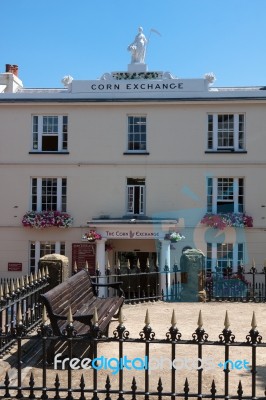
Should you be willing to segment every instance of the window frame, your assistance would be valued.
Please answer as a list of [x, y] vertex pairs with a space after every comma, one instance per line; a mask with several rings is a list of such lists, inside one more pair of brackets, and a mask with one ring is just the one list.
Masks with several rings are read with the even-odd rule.
[[[245, 141], [246, 133], [246, 113], [231, 113], [233, 112], [223, 113], [207, 113], [207, 152], [215, 152], [219, 153], [228, 152], [246, 152], [246, 145]], [[225, 117], [231, 117], [229, 116], [233, 117], [233, 126], [234, 127], [230, 128], [229, 118], [227, 122]], [[225, 142], [225, 143], [224, 145], [219, 144], [219, 136], [221, 136], [221, 140]], [[227, 141], [233, 140], [233, 144], [227, 143], [227, 145], [226, 142]], [[219, 124], [223, 125], [225, 129], [219, 128]], [[223, 119], [219, 123], [219, 118]]]
[[[127, 149], [125, 154], [147, 154], [147, 115], [143, 114], [128, 114], [127, 117]], [[135, 130], [138, 125], [139, 125], [145, 126], [145, 132], [141, 132], [141, 128], [139, 132]], [[137, 125], [137, 119], [145, 119], [145, 121], [140, 121]], [[142, 140], [141, 136], [142, 136], [145, 135], [145, 140]], [[135, 139], [138, 134], [140, 136], [138, 140]], [[136, 144], [139, 144], [139, 148], [133, 148], [138, 145]], [[144, 142], [144, 148], [140, 148], [143, 144]], [[132, 135], [131, 139], [130, 135]], [[132, 121], [129, 120], [132, 119]], [[132, 145], [129, 144], [132, 143]]]
[[[229, 242], [225, 243], [215, 243], [207, 242], [206, 247], [207, 245], [206, 258], [206, 268], [207, 272], [216, 272], [216, 267], [222, 267], [221, 272], [228, 266], [232, 267], [232, 273], [236, 273], [238, 270], [238, 266], [245, 263], [245, 244], [242, 242], [233, 243]], [[227, 249], [227, 254], [232, 253], [232, 258], [228, 257], [222, 257], [224, 258], [219, 257], [219, 254], [225, 254]]]
[[[55, 154], [59, 153], [65, 154], [69, 154], [68, 149], [68, 115], [56, 115], [52, 113], [44, 115], [32, 115], [32, 149], [30, 153], [34, 153]], [[47, 143], [50, 138], [54, 138], [57, 142], [57, 150], [51, 148], [49, 149], [43, 149], [45, 145], [44, 141], [48, 138]], [[49, 119], [52, 119], [54, 123], [57, 118], [57, 132], [48, 132], [49, 126], [53, 125], [56, 126], [55, 124], [49, 124]], [[47, 132], [44, 131], [47, 130]]]
[[[145, 215], [146, 193], [146, 182], [145, 178], [135, 178], [129, 177], [127, 178], [126, 189], [126, 214], [129, 215]], [[137, 182], [138, 180], [144, 182], [144, 184], [142, 184]], [[137, 207], [135, 207], [136, 202], [138, 203]], [[132, 183], [128, 183], [131, 181], [132, 179]], [[138, 212], [134, 212], [137, 210], [138, 208]], [[134, 185], [134, 181], [135, 179], [135, 183]]]
[[[55, 241], [30, 241], [29, 244], [29, 273], [33, 274], [38, 271], [38, 264], [41, 257], [46, 254], [52, 254], [54, 253], [64, 255], [66, 254], [66, 246], [65, 242]], [[50, 250], [44, 251], [42, 247], [49, 246], [50, 246]]]
[[[39, 212], [44, 211], [56, 211], [67, 212], [67, 177], [31, 177], [31, 200], [30, 198], [31, 206], [31, 210]], [[48, 191], [44, 192], [48, 185], [42, 185], [46, 181], [51, 180], [56, 183], [56, 186], [52, 186], [52, 188], [56, 188], [56, 192], [55, 194]], [[46, 200], [50, 197], [52, 198], [56, 197], [56, 201], [53, 200], [50, 202]], [[50, 208], [48, 205], [51, 204]]]
[[[245, 208], [244, 205], [245, 181], [243, 177], [227, 177], [223, 176], [221, 177], [207, 177], [207, 212], [213, 213], [215, 214], [232, 212], [235, 213], [243, 213]], [[232, 188], [232, 194], [228, 195], [228, 199], [219, 197], [219, 180], [222, 185], [222, 179], [226, 184], [226, 181], [232, 180], [233, 185]], [[227, 211], [219, 210], [222, 206], [219, 202], [224, 204], [228, 203], [233, 203], [233, 211]], [[226, 185], [223, 186], [226, 187]]]

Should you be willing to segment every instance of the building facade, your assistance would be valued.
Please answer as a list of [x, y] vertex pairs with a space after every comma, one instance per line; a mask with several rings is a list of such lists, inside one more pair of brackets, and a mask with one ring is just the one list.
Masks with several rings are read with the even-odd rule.
[[[69, 258], [69, 268], [80, 267], [87, 261], [92, 273], [97, 263], [103, 272], [107, 265], [130, 264], [157, 264], [163, 269], [165, 265], [178, 264], [183, 248], [190, 247], [200, 249], [206, 256], [207, 268], [214, 269], [218, 263], [223, 269], [230, 264], [235, 271], [240, 263], [251, 266], [253, 258], [260, 265], [264, 265], [266, 234], [266, 112], [266, 87], [224, 88], [214, 87], [212, 73], [198, 79], [182, 79], [160, 71], [148, 72], [146, 65], [137, 61], [124, 72], [105, 73], [100, 79], [79, 81], [67, 76], [61, 89], [24, 89], [16, 66], [6, 65], [6, 71], [0, 74], [0, 177], [1, 186], [0, 233], [0, 277], [13, 277], [37, 271], [39, 258], [48, 253], [64, 254]], [[178, 232], [185, 238], [173, 244], [168, 237], [173, 232]], [[102, 238], [94, 242], [88, 241], [86, 236], [92, 229]]]

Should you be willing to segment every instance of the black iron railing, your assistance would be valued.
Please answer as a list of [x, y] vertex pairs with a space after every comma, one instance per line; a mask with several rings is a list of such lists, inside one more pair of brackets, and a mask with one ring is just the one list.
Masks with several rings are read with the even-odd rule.
[[[27, 335], [23, 320], [18, 320], [11, 336], [17, 343], [16, 364], [16, 374], [12, 373], [12, 380], [8, 370], [0, 386], [0, 398], [34, 399], [39, 398], [45, 400], [51, 399], [82, 400], [90, 399], [94, 400], [163, 399], [211, 399], [266, 400], [265, 381], [258, 383], [258, 371], [265, 378], [263, 362], [266, 356], [266, 345], [257, 329], [255, 314], [252, 319], [251, 328], [244, 337], [243, 342], [237, 342], [233, 333], [229, 328], [229, 320], [227, 312], [223, 328], [216, 341], [209, 341], [208, 334], [203, 328], [201, 311], [199, 315], [197, 326], [190, 339], [184, 339], [176, 324], [175, 312], [172, 313], [171, 327], [165, 331], [165, 339], [156, 339], [156, 335], [151, 326], [149, 316], [147, 311], [144, 325], [137, 338], [131, 338], [121, 315], [117, 326], [111, 337], [104, 337], [99, 330], [96, 320], [91, 328], [90, 334], [86, 337], [77, 337], [73, 323], [69, 322], [67, 327], [60, 337], [54, 337], [48, 323], [44, 321], [35, 337]], [[27, 365], [23, 351], [23, 341], [30, 342], [32, 348], [36, 342], [40, 350], [40, 358], [29, 376], [23, 371]], [[158, 379], [154, 381], [155, 364], [151, 365], [151, 359], [163, 346], [163, 360], [168, 357], [169, 362], [164, 369], [168, 368], [169, 372], [164, 379], [161, 375], [163, 371], [159, 371]], [[47, 362], [47, 349], [51, 340], [56, 340], [58, 344], [65, 344], [65, 354], [55, 353], [54, 364], [49, 366]], [[183, 349], [186, 354], [188, 348], [193, 349], [194, 362], [182, 373], [176, 360]], [[205, 356], [210, 350], [211, 345], [214, 353], [220, 352], [221, 356], [220, 365], [214, 362], [211, 374], [204, 361]], [[81, 349], [84, 343], [92, 348], [92, 359], [82, 359], [82, 351], [78, 354], [75, 346]], [[245, 360], [231, 360], [233, 349], [245, 348]], [[142, 354], [137, 363], [127, 357], [129, 347], [135, 355]], [[224, 374], [223, 382], [217, 385], [215, 377], [220, 367]], [[239, 374], [240, 380], [233, 380], [231, 371], [236, 368], [245, 370]], [[126, 379], [126, 374], [134, 369], [131, 380]], [[193, 372], [196, 376], [196, 383], [191, 384]], [[3, 340], [8, 340], [8, 336], [3, 335]], [[206, 375], [209, 380], [206, 384]]]
[[[143, 268], [134, 267], [114, 268], [107, 268], [105, 274], [101, 274], [99, 270], [96, 270], [96, 275], [92, 278], [99, 282], [114, 282], [121, 281], [123, 289], [125, 293], [125, 302], [133, 304], [148, 301], [153, 301], [162, 300], [171, 302], [178, 302], [182, 301], [182, 291], [186, 289], [186, 284], [182, 282], [182, 272], [179, 265], [175, 264], [171, 267], [166, 265], [162, 268], [155, 266]], [[205, 278], [205, 283], [206, 301], [241, 301], [266, 302], [266, 266], [260, 271], [253, 266], [246, 272], [243, 266], [239, 266], [236, 273], [230, 266], [222, 271], [218, 270], [204, 272]], [[112, 290], [107, 294], [112, 295]]]
[[37, 274], [23, 277], [15, 280], [2, 280], [2, 284], [0, 284], [0, 356], [10, 347], [13, 341], [12, 334], [15, 328], [17, 320], [17, 314], [18, 308], [20, 308], [23, 318], [25, 330], [28, 332], [41, 322], [41, 305], [39, 301], [39, 295], [49, 288], [49, 279], [48, 270], [42, 270]]

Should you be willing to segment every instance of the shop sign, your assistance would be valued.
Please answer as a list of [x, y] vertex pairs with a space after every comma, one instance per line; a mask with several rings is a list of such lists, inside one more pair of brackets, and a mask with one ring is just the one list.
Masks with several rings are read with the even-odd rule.
[[85, 267], [87, 261], [89, 271], [92, 275], [95, 273], [96, 251], [96, 246], [95, 244], [85, 243], [73, 243], [72, 246], [72, 266], [73, 268], [75, 263], [76, 263], [78, 270], [79, 270]]
[[160, 233], [158, 232], [134, 230], [125, 231], [121, 230], [105, 230], [103, 234], [103, 236], [109, 239], [115, 238], [124, 239], [160, 239]]
[[15, 263], [9, 262], [8, 265], [8, 271], [22, 271], [22, 263]]

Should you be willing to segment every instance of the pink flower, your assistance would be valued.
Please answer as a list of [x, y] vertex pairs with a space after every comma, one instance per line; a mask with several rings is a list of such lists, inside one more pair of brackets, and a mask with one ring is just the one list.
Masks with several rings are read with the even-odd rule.
[[213, 228], [216, 228], [222, 230], [228, 227], [242, 228], [245, 227], [252, 227], [253, 225], [253, 217], [249, 216], [244, 213], [228, 213], [220, 214], [206, 213], [203, 218], [202, 217], [201, 223]]
[[73, 222], [73, 218], [67, 213], [63, 213], [59, 211], [45, 211], [41, 212], [33, 211], [28, 211], [23, 217], [22, 222], [23, 226], [27, 227], [38, 228], [54, 227], [66, 228], [71, 226]]

